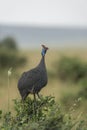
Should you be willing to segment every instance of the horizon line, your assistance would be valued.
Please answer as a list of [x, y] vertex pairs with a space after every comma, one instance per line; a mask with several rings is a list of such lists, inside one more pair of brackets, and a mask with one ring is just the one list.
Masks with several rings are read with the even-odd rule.
[[52, 28], [56, 28], [54, 29], [61, 28], [66, 28], [75, 29], [73, 28], [82, 29], [87, 29], [87, 26], [83, 26], [71, 25], [48, 25], [34, 24], [27, 24], [19, 23], [21, 24], [17, 23], [0, 23], [0, 26], [4, 26], [13, 27], [25, 27], [38, 28], [49, 28], [47, 29]]

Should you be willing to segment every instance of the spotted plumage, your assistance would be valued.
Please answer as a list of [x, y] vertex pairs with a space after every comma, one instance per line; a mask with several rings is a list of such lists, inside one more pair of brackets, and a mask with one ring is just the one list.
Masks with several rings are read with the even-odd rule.
[[45, 86], [46, 86], [48, 80], [47, 75], [46, 67], [45, 62], [45, 55], [48, 49], [48, 48], [43, 45], [42, 46], [42, 53], [41, 51], [42, 57], [40, 63], [34, 68], [28, 71], [23, 73], [20, 78], [18, 82], [18, 88], [21, 96], [23, 100], [27, 98], [26, 97], [29, 95], [27, 94], [34, 94], [35, 97], [35, 94], [37, 94], [39, 98], [39, 93], [41, 89]]

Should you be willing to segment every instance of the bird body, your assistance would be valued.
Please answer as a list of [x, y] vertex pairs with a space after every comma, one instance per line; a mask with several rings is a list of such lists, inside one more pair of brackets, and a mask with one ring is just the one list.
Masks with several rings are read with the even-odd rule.
[[45, 62], [45, 54], [46, 49], [43, 48], [45, 53], [43, 53], [43, 49], [42, 52], [42, 57], [40, 63], [34, 68], [28, 71], [23, 73], [18, 82], [18, 88], [22, 98], [24, 100], [28, 95], [30, 93], [35, 95], [35, 94], [39, 95], [38, 94], [43, 87], [46, 86], [48, 80], [47, 75], [46, 67]]

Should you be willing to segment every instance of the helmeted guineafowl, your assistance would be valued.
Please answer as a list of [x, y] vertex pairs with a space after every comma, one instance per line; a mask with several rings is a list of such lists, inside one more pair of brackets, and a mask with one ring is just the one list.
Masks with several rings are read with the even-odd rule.
[[23, 73], [18, 82], [18, 87], [20, 94], [22, 98], [22, 100], [25, 100], [29, 93], [30, 94], [34, 94], [34, 99], [35, 97], [35, 95], [36, 93], [39, 98], [39, 93], [41, 89], [45, 86], [46, 86], [47, 82], [48, 81], [46, 68], [45, 63], [45, 55], [48, 49], [49, 48], [44, 45], [42, 45], [42, 51], [41, 53], [42, 57], [40, 63], [37, 65], [38, 66], [28, 71]]

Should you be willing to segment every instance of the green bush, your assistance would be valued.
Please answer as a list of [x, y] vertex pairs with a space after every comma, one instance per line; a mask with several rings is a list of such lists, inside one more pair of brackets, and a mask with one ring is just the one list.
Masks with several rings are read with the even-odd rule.
[[54, 97], [50, 96], [45, 96], [47, 97], [41, 97], [41, 100], [37, 99], [36, 102], [30, 98], [27, 98], [25, 102], [20, 101], [22, 100], [16, 99], [14, 101], [15, 107], [15, 116], [12, 116], [11, 112], [9, 112], [5, 114], [4, 115], [1, 110], [0, 114], [1, 120], [0, 130], [78, 130], [83, 129], [81, 130], [86, 130], [87, 126], [87, 123], [86, 125], [85, 120], [81, 121], [73, 120], [70, 114], [64, 113], [61, 106], [57, 104], [56, 103]]
[[14, 51], [12, 50], [17, 50], [18, 48], [15, 40], [11, 37], [7, 37], [3, 39], [0, 43], [0, 48], [3, 49], [8, 49]]
[[0, 52], [0, 68], [6, 68], [13, 67], [17, 67], [22, 65], [27, 62], [26, 61], [25, 57], [21, 57], [20, 58], [19, 53], [16, 52], [16, 53], [13, 51], [14, 52], [10, 51], [11, 52], [2, 50]]
[[83, 87], [78, 94], [79, 96], [84, 98], [87, 99], [87, 86], [83, 86]]
[[79, 92], [78, 91], [78, 96], [83, 98], [86, 99], [87, 99], [87, 79], [85, 79], [81, 81], [80, 84], [81, 88]]
[[62, 104], [65, 110], [69, 112], [69, 110], [72, 111], [77, 110], [82, 104], [81, 105], [82, 101], [82, 97], [80, 95], [76, 94], [77, 95], [70, 93], [66, 93], [66, 94], [62, 96], [61, 101]]
[[82, 79], [86, 77], [87, 77], [87, 64], [86, 63], [82, 63], [78, 58], [76, 58], [62, 57], [59, 61], [57, 67], [58, 68], [57, 71], [58, 77], [62, 80], [70, 80], [74, 82], [80, 81], [80, 79]]
[[1, 69], [5, 68], [16, 67], [20, 66], [26, 63], [26, 58], [22, 56], [21, 58], [19, 55], [18, 48], [16, 44], [16, 42], [13, 38], [9, 37], [8, 37], [4, 39], [3, 39], [0, 44], [0, 67]]

